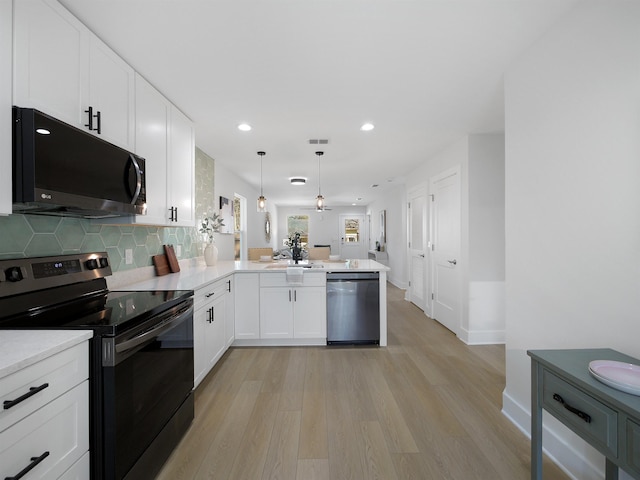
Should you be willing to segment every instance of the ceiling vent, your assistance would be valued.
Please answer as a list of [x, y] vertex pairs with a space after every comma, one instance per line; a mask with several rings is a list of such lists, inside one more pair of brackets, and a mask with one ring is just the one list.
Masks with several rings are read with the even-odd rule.
[[325, 145], [329, 144], [329, 140], [327, 139], [311, 139], [307, 142], [310, 144], [315, 145]]

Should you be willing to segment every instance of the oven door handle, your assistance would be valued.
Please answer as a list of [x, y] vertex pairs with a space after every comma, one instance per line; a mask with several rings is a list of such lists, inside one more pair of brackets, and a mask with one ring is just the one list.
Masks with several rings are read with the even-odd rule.
[[194, 309], [192, 304], [187, 310], [184, 310], [174, 317], [162, 323], [153, 329], [146, 331], [135, 337], [115, 345], [115, 349], [116, 353], [122, 353], [135, 348], [144, 343], [150, 339], [160, 335], [165, 332], [173, 328], [187, 318], [192, 316]]

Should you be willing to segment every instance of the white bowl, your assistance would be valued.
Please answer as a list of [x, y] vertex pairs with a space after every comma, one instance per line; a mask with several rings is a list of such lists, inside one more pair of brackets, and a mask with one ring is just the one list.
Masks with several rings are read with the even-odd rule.
[[272, 261], [272, 256], [268, 255], [262, 255], [264, 256], [260, 256], [260, 261], [263, 262], [268, 262]]
[[340, 255], [330, 255], [329, 258], [329, 260], [334, 261], [340, 260]]

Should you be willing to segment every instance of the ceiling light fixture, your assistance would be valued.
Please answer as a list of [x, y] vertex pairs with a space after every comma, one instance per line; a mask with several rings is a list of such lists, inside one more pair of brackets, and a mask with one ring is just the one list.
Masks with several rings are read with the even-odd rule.
[[294, 178], [290, 178], [290, 181], [291, 185], [305, 185], [306, 183], [306, 178], [298, 177], [292, 177]]
[[266, 153], [263, 151], [258, 151], [257, 153], [260, 157], [260, 195], [257, 201], [257, 212], [266, 212], [266, 199], [263, 194], [263, 181], [262, 177], [263, 173], [262, 165], [263, 161], [263, 158]]
[[361, 126], [361, 131], [370, 131], [374, 129], [376, 127], [371, 123], [366, 123]]
[[321, 185], [320, 178], [320, 157], [325, 153], [321, 151], [316, 151], [315, 154], [317, 155], [318, 159], [318, 195], [316, 198], [316, 211], [320, 212], [324, 210], [324, 198], [321, 194], [321, 190], [320, 185]]
[[245, 123], [240, 123], [237, 128], [242, 131], [250, 131], [252, 128], [249, 124]]

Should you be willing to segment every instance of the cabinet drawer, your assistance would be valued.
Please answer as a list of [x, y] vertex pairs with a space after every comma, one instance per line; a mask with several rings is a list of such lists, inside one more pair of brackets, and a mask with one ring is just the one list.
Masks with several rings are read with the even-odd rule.
[[618, 457], [617, 434], [617, 412], [545, 369], [543, 373], [543, 407], [579, 435], [583, 437], [604, 454], [613, 457]]
[[74, 465], [61, 476], [58, 480], [85, 480], [90, 478], [90, 455], [87, 451]]
[[627, 419], [626, 424], [626, 463], [628, 467], [624, 467], [636, 475], [640, 475], [640, 425], [631, 419]]
[[4, 402], [18, 399], [22, 396], [30, 393], [32, 388], [37, 389], [34, 394], [10, 407], [0, 409], [0, 432], [1, 432], [52, 400], [88, 378], [88, 341], [82, 343], [54, 355], [1, 379], [0, 384], [0, 401]]
[[32, 463], [31, 459], [41, 457], [48, 453], [29, 473], [27, 477], [31, 480], [44, 478], [51, 479], [58, 478], [64, 473], [89, 450], [88, 380], [44, 406], [0, 434], [0, 478], [13, 477]]
[[287, 282], [286, 276], [286, 272], [260, 273], [260, 287], [266, 287], [313, 286], [326, 286], [326, 272], [314, 272], [304, 271], [302, 285], [293, 285]]
[[230, 291], [230, 283], [232, 280], [231, 276], [217, 281], [198, 289], [194, 293], [194, 307], [196, 310]]

